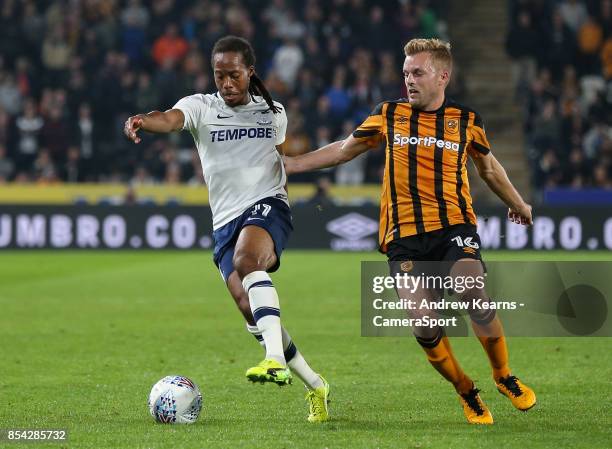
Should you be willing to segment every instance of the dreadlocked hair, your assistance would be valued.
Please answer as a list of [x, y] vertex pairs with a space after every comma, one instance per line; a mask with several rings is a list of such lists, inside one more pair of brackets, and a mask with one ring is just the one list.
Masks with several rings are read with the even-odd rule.
[[[215, 44], [212, 51], [211, 59], [218, 53], [235, 52], [241, 54], [244, 62], [247, 67], [254, 66], [256, 59], [254, 50], [252, 46], [246, 39], [236, 36], [229, 35], [220, 39]], [[273, 113], [279, 113], [280, 109], [274, 103], [271, 95], [260, 78], [254, 71], [250, 78], [248, 91], [252, 95], [262, 96]]]

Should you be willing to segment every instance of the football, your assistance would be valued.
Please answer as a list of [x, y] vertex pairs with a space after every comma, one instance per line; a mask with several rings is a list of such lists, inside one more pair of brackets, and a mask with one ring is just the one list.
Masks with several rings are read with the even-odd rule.
[[198, 418], [202, 408], [202, 395], [197, 385], [192, 380], [183, 376], [174, 375], [167, 376], [158, 381], [152, 388], [149, 396], [148, 403], [150, 413], [157, 422], [171, 424], [190, 424], [195, 422]]

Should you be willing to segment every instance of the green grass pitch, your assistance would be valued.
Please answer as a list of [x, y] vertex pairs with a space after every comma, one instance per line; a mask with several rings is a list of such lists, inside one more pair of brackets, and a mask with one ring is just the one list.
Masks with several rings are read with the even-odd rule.
[[[538, 393], [538, 406], [527, 413], [518, 412], [495, 390], [484, 353], [475, 338], [454, 338], [454, 349], [465, 370], [476, 379], [497, 423], [485, 428], [467, 425], [453, 389], [431, 368], [413, 338], [362, 338], [359, 334], [359, 261], [382, 260], [380, 255], [287, 250], [281, 271], [273, 276], [281, 298], [283, 322], [306, 359], [332, 383], [332, 421], [323, 425], [309, 425], [303, 388], [298, 381], [288, 388], [248, 384], [243, 372], [262, 358], [262, 349], [248, 333], [211, 260], [210, 252], [4, 252], [0, 258], [0, 336], [2, 361], [0, 372], [0, 428], [68, 428], [68, 443], [18, 445], [0, 441], [0, 447], [55, 448], [408, 448], [586, 448], [609, 447], [612, 364], [609, 338], [514, 338], [509, 341], [512, 368]], [[193, 378], [203, 390], [204, 406], [199, 422], [191, 426], [157, 425], [149, 415], [145, 403], [151, 385], [167, 374], [181, 374]], [[485, 259], [611, 260], [609, 253], [519, 253], [507, 255], [488, 251]]]

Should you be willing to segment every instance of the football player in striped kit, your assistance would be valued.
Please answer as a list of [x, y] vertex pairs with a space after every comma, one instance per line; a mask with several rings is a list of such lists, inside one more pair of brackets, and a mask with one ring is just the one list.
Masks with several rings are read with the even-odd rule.
[[[334, 142], [318, 150], [293, 158], [285, 157], [285, 164], [288, 174], [335, 166], [348, 161], [384, 142], [387, 151], [381, 198], [379, 238], [381, 251], [386, 254], [393, 274], [409, 271], [419, 263], [438, 262], [438, 268], [446, 262], [452, 264], [451, 276], [484, 276], [476, 218], [472, 206], [466, 165], [468, 156], [473, 160], [481, 177], [501, 200], [509, 207], [508, 219], [523, 225], [532, 225], [531, 206], [526, 203], [509, 180], [504, 169], [491, 152], [482, 120], [474, 110], [448, 99], [445, 94], [452, 70], [452, 58], [449, 44], [436, 39], [414, 39], [406, 44], [403, 71], [408, 97], [379, 104], [358, 128], [343, 141]], [[468, 422], [475, 424], [493, 424], [493, 418], [472, 380], [462, 369], [455, 357], [443, 327], [437, 326], [433, 328], [412, 328], [431, 365], [456, 389]], [[497, 389], [508, 398], [517, 409], [527, 411], [537, 403], [535, 393], [511, 373], [506, 342], [501, 323], [493, 308], [471, 309], [470, 314], [472, 326], [488, 357]], [[427, 298], [430, 302], [437, 300], [440, 292], [422, 288], [413, 294], [398, 289], [399, 297]], [[462, 297], [490, 300], [484, 289], [470, 289]]]

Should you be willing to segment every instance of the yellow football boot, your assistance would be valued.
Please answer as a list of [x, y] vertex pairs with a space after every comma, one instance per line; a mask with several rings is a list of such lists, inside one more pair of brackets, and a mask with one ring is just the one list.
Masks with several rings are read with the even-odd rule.
[[473, 387], [468, 393], [458, 395], [463, 408], [467, 421], [471, 424], [478, 424], [489, 425], [494, 423], [493, 418], [488, 408], [479, 396], [479, 390]]
[[330, 388], [328, 382], [321, 376], [319, 376], [324, 384], [323, 386], [307, 392], [306, 399], [309, 405], [309, 412], [308, 421], [312, 423], [317, 423], [324, 422], [329, 420], [329, 411], [328, 407], [330, 392]]
[[496, 385], [499, 392], [509, 398], [516, 409], [523, 411], [527, 411], [536, 405], [536, 396], [533, 390], [524, 384], [515, 376], [510, 375], [508, 376], [497, 380]]
[[280, 386], [292, 384], [292, 374], [288, 367], [285, 366], [273, 359], [265, 359], [255, 367], [249, 368], [246, 372], [246, 376], [249, 381], [262, 383], [269, 382], [275, 383]]

